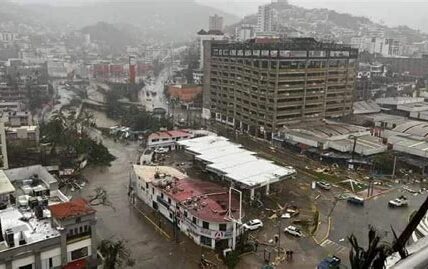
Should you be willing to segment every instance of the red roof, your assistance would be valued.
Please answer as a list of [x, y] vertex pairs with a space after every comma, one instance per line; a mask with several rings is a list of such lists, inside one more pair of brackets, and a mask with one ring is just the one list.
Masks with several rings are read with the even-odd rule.
[[56, 219], [62, 220], [92, 214], [96, 212], [89, 204], [85, 199], [80, 198], [71, 201], [54, 205], [50, 206], [49, 207], [53, 217]]
[[149, 140], [163, 138], [171, 138], [180, 137], [191, 136], [191, 134], [183, 130], [172, 130], [170, 131], [158, 132], [150, 134], [149, 136]]
[[[188, 179], [177, 180], [171, 189], [165, 190], [163, 192], [177, 202], [182, 204], [191, 214], [203, 220], [213, 222], [223, 223], [228, 222], [226, 219], [229, 200], [228, 188], [214, 183], [198, 180], [188, 178]], [[232, 196], [232, 213], [237, 214], [237, 210], [239, 207], [239, 203], [237, 199]]]

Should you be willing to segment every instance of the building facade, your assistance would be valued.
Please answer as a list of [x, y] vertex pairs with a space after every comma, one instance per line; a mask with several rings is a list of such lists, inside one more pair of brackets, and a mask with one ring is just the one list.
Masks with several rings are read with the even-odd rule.
[[58, 189], [58, 183], [54, 177], [48, 173], [46, 169], [41, 166], [31, 166], [8, 170], [0, 170], [0, 196], [1, 200], [0, 217], [0, 269], [58, 269], [62, 268], [69, 269], [92, 269], [97, 267], [97, 260], [95, 235], [95, 212], [85, 200], [79, 199], [71, 201]]
[[210, 16], [209, 19], [209, 30], [219, 31], [223, 31], [223, 17], [216, 14], [214, 16]]
[[271, 32], [273, 31], [274, 17], [274, 10], [270, 4], [266, 4], [268, 5], [263, 5], [259, 6], [258, 10], [257, 27], [257, 31], [260, 32]]
[[275, 41], [260, 43], [256, 41], [243, 43], [220, 43], [214, 42], [209, 45], [210, 53], [205, 54], [210, 57], [205, 59], [203, 100], [205, 118], [209, 117], [215, 121], [234, 128], [270, 139], [272, 133], [286, 125], [304, 120], [328, 118], [345, 116], [352, 112], [352, 101], [355, 84], [358, 51], [347, 46], [318, 42], [310, 38]]
[[[218, 248], [227, 248], [233, 246], [232, 238], [239, 233], [237, 225], [228, 218], [229, 190], [214, 183], [192, 179], [190, 179], [184, 174], [174, 168], [162, 166], [144, 166], [134, 165], [130, 177], [131, 200], [134, 204], [139, 199], [152, 209], [158, 212], [182, 232], [192, 239], [196, 244], [213, 249]], [[235, 212], [239, 212], [239, 204], [237, 200], [232, 198], [231, 203], [232, 210], [235, 219]]]
[[175, 150], [177, 146], [176, 142], [183, 140], [189, 139], [193, 137], [194, 136], [190, 133], [186, 131], [178, 130], [170, 130], [172, 131], [168, 131], [158, 132], [150, 134], [147, 140], [147, 147], [151, 149], [158, 148], [164, 148], [170, 150]]

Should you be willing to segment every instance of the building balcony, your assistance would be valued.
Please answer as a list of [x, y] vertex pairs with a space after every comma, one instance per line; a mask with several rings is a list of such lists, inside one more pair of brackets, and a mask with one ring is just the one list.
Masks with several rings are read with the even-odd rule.
[[286, 101], [278, 102], [277, 105], [278, 108], [287, 107], [293, 107], [302, 106], [303, 104], [303, 100], [299, 101]]
[[279, 76], [278, 79], [279, 82], [292, 82], [305, 81], [305, 76], [293, 77], [283, 77]]
[[323, 111], [323, 107], [317, 107], [315, 108], [305, 108], [304, 110], [304, 114], [312, 114], [317, 113], [321, 114]]
[[302, 113], [302, 112], [301, 108], [295, 108], [297, 109], [282, 111], [277, 111], [277, 117], [282, 116], [286, 116], [295, 115], [297, 117], [301, 115]]
[[322, 76], [307, 76], [307, 81], [321, 80], [325, 80], [326, 76], [324, 75]]

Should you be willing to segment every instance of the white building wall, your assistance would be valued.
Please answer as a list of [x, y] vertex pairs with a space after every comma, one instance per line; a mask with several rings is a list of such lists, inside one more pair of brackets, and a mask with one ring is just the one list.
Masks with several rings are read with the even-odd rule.
[[35, 259], [34, 255], [19, 259], [17, 259], [12, 261], [12, 269], [19, 269], [19, 267], [26, 266], [30, 264], [34, 265], [33, 266], [32, 268], [36, 267], [35, 266]]
[[71, 257], [71, 253], [72, 251], [86, 247], [88, 248], [88, 256], [90, 256], [92, 255], [91, 250], [92, 250], [91, 245], [92, 245], [92, 241], [89, 237], [89, 239], [87, 239], [70, 244], [67, 245], [67, 261], [70, 262], [72, 261]]
[[[158, 211], [166, 218], [173, 223], [173, 214], [171, 218], [170, 213], [177, 214], [179, 222], [178, 226], [180, 230], [192, 239], [195, 243], [199, 245], [201, 244], [200, 237], [202, 235], [211, 238], [212, 243], [211, 248], [215, 248], [215, 240], [217, 236], [220, 239], [230, 239], [232, 238], [232, 229], [233, 227], [231, 222], [226, 222], [226, 231], [219, 231], [219, 223], [208, 222], [209, 224], [209, 229], [203, 229], [203, 220], [196, 217], [196, 225], [192, 221], [194, 216], [184, 208], [180, 206], [177, 210], [175, 201], [167, 195], [165, 193], [163, 200], [168, 203], [168, 197], [171, 201], [169, 208], [173, 210], [168, 210], [164, 205], [157, 201], [157, 197], [161, 195], [161, 191], [150, 183], [148, 188], [146, 187], [146, 183], [141, 180], [132, 171], [131, 176], [131, 183], [135, 184], [136, 190], [135, 190], [137, 197], [147, 204], [149, 206], [153, 209], [153, 202], [156, 202], [158, 206]], [[184, 214], [185, 210], [187, 213], [187, 218]]]
[[51, 268], [49, 265], [49, 259], [52, 259], [52, 264], [55, 268], [55, 266], [60, 266], [61, 264], [61, 250], [60, 248], [57, 248], [47, 251], [41, 253], [41, 263], [42, 269], [49, 269]]

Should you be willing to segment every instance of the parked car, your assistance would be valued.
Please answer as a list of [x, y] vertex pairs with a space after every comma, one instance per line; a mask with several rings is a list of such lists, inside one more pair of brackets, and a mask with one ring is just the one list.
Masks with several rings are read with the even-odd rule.
[[168, 149], [166, 148], [156, 148], [154, 151], [154, 152], [159, 154], [163, 154], [168, 152]]
[[324, 190], [330, 190], [332, 188], [331, 184], [324, 181], [317, 181], [316, 184], [318, 187]]
[[352, 196], [347, 199], [347, 201], [348, 203], [356, 205], [363, 206], [364, 204], [364, 199], [360, 197], [356, 196]]
[[324, 259], [318, 264], [317, 269], [339, 269], [341, 264], [341, 259], [335, 256], [331, 256], [333, 257], [328, 257]]
[[303, 234], [297, 227], [293, 226], [289, 225], [291, 226], [286, 227], [284, 230], [285, 233], [288, 233], [294, 236], [301, 237], [303, 237]]
[[393, 200], [391, 200], [388, 202], [388, 206], [391, 207], [404, 207], [408, 205], [408, 202], [406, 197], [405, 196], [401, 196]]
[[247, 230], [252, 230], [250, 231], [256, 230], [262, 227], [263, 227], [263, 222], [261, 220], [257, 219], [252, 219], [254, 220], [251, 220], [243, 225], [244, 229]]

